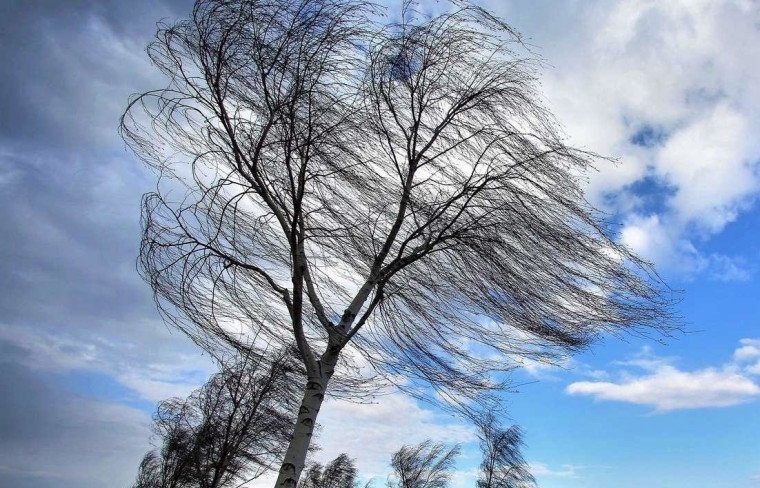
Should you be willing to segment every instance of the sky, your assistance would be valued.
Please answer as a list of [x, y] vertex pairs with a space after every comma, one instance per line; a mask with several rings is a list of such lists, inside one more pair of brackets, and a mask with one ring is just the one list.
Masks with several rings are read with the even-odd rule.
[[[682, 291], [680, 309], [690, 332], [660, 342], [632, 337], [608, 338], [556, 369], [528, 362], [511, 376], [516, 390], [503, 396], [511, 418], [525, 430], [526, 456], [542, 488], [760, 488], [760, 217], [760, 2], [748, 0], [590, 1], [487, 1], [480, 2], [506, 19], [544, 61], [540, 90], [573, 145], [618, 159], [590, 175], [587, 197], [615, 221], [620, 240], [654, 263], [671, 286]], [[0, 488], [128, 487], [150, 442], [150, 416], [158, 400], [191, 392], [214, 370], [210, 361], [181, 334], [164, 326], [157, 314], [149, 288], [136, 274], [140, 195], [154, 187], [154, 176], [129, 153], [117, 133], [118, 119], [130, 95], [165, 83], [148, 61], [144, 49], [159, 19], [175, 20], [190, 13], [191, 1], [3, 0], [0, 9], [0, 335]], [[327, 460], [344, 451], [356, 459], [362, 475], [383, 485], [390, 453], [402, 445], [429, 439], [464, 445], [452, 487], [471, 487], [478, 460], [474, 432], [468, 424], [393, 392], [368, 406], [329, 399], [322, 409], [318, 459]]]

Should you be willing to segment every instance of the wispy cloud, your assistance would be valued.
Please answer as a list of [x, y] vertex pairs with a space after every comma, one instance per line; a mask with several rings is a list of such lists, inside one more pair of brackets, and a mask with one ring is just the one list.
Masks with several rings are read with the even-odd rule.
[[549, 465], [542, 463], [530, 463], [530, 471], [534, 476], [545, 477], [572, 478], [578, 477], [578, 471], [581, 467], [569, 464], [565, 464], [558, 468], [550, 468]]
[[156, 402], [171, 396], [183, 397], [202, 384], [214, 370], [213, 364], [202, 356], [170, 348], [162, 350], [158, 344], [153, 360], [146, 360], [150, 356], [145, 350], [134, 351], [136, 345], [123, 342], [114, 342], [103, 337], [91, 337], [89, 341], [63, 331], [54, 332], [30, 328], [21, 330], [0, 324], [0, 343], [10, 344], [19, 350], [18, 358], [13, 358], [20, 364], [34, 371], [47, 371], [62, 374], [70, 372], [93, 372], [107, 375], [136, 394], [140, 399]]

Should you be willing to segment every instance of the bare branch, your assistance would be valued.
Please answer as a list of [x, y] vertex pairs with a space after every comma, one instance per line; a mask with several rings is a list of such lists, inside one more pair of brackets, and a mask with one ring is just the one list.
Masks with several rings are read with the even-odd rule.
[[[296, 344], [305, 372], [305, 389], [293, 438], [278, 483], [283, 488], [294, 488], [305, 462], [305, 450], [325, 393], [362, 400], [378, 385], [396, 384], [399, 374], [407, 380], [401, 388], [432, 401], [442, 400], [470, 416], [497, 403], [492, 393], [505, 387], [505, 374], [526, 357], [549, 363], [584, 349], [605, 335], [667, 336], [679, 328], [674, 296], [652, 267], [616, 241], [609, 224], [584, 198], [584, 177], [603, 157], [567, 146], [536, 90], [537, 60], [508, 25], [484, 9], [456, 0], [448, 12], [432, 18], [416, 13], [414, 1], [403, 1], [403, 18], [390, 23], [379, 7], [362, 0], [197, 0], [190, 19], [161, 27], [148, 51], [153, 63], [169, 78], [167, 87], [134, 97], [122, 119], [121, 133], [132, 149], [161, 175], [157, 191], [144, 197], [140, 273], [152, 286], [164, 318], [211, 351], [256, 349], [250, 338], [282, 346]], [[355, 351], [367, 366], [361, 369], [351, 362]]]

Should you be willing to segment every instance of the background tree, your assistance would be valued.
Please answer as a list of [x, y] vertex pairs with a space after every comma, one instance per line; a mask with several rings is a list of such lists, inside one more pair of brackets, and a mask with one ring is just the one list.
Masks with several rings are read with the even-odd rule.
[[505, 429], [497, 421], [494, 412], [488, 412], [478, 423], [481, 454], [483, 458], [477, 483], [477, 488], [527, 488], [535, 486], [535, 480], [530, 472], [521, 452], [523, 445], [522, 432], [518, 426], [511, 426]]
[[393, 476], [387, 481], [388, 488], [446, 488], [450, 479], [456, 457], [460, 451], [458, 446], [449, 448], [445, 445], [428, 440], [416, 446], [404, 446], [393, 454], [391, 458], [391, 466], [393, 470]]
[[186, 481], [174, 475], [174, 466], [169, 465], [170, 459], [165, 459], [159, 455], [156, 451], [149, 451], [143, 458], [138, 469], [138, 474], [133, 488], [172, 488], [182, 486]]
[[211, 377], [208, 382], [185, 399], [174, 398], [161, 402], [154, 417], [154, 432], [161, 441], [161, 450], [147, 453], [140, 466], [135, 488], [219, 488], [235, 486], [255, 478], [272, 469], [280, 460], [285, 451], [295, 419], [294, 407], [298, 405], [299, 392], [295, 381], [290, 377], [296, 374], [288, 365], [287, 354], [280, 354], [271, 362], [265, 364], [248, 356], [236, 362], [226, 364], [221, 372]]
[[255, 333], [264, 342], [296, 343], [306, 374], [298, 417], [277, 484], [289, 488], [297, 484], [318, 413], [326, 393], [362, 394], [349, 360], [359, 357], [366, 370], [416, 395], [446, 401], [468, 413], [494, 403], [490, 392], [504, 387], [502, 373], [523, 356], [545, 362], [581, 350], [606, 333], [672, 331], [669, 293], [648, 265], [613, 240], [605, 223], [584, 198], [582, 179], [597, 157], [566, 145], [535, 90], [535, 64], [510, 26], [481, 8], [454, 1], [447, 13], [433, 17], [418, 15], [407, 1], [398, 21], [386, 22], [373, 4], [357, 0], [197, 0], [190, 19], [161, 26], [148, 54], [170, 81], [165, 89], [147, 92], [131, 100], [121, 127], [127, 143], [163, 177], [156, 192], [145, 195], [140, 268], [166, 318], [207, 349], [246, 347]]
[[354, 460], [350, 458], [347, 454], [343, 453], [324, 466], [319, 463], [314, 463], [307, 467], [299, 483], [299, 488], [355, 488], [357, 483], [357, 471]]

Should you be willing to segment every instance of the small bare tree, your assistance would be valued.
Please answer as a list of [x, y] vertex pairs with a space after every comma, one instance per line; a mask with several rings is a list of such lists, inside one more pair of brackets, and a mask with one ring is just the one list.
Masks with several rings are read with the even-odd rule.
[[535, 486], [535, 480], [530, 472], [521, 452], [523, 445], [522, 432], [518, 426], [512, 426], [505, 429], [497, 421], [494, 412], [489, 412], [476, 423], [479, 429], [480, 448], [483, 458], [477, 483], [477, 488], [530, 488]]
[[404, 446], [392, 455], [391, 462], [393, 473], [387, 484], [389, 488], [446, 488], [450, 479], [456, 457], [460, 451], [458, 446], [449, 448], [443, 444], [428, 440], [416, 446]]
[[408, 0], [398, 21], [386, 23], [375, 5], [361, 0], [197, 0], [190, 19], [161, 27], [148, 55], [170, 80], [168, 87], [133, 98], [122, 120], [122, 134], [138, 155], [162, 175], [158, 191], [145, 196], [143, 210], [144, 234], [139, 264], [166, 319], [207, 349], [247, 347], [252, 334], [267, 342], [296, 343], [306, 374], [298, 417], [276, 484], [282, 488], [297, 486], [317, 416], [327, 391], [357, 397], [368, 382], [348, 367], [357, 358], [379, 377], [417, 395], [445, 400], [467, 412], [492, 403], [488, 393], [503, 387], [502, 372], [513, 368], [521, 356], [546, 361], [581, 350], [606, 333], [671, 331], [670, 297], [650, 266], [613, 240], [606, 225], [584, 198], [582, 181], [597, 157], [566, 146], [535, 90], [535, 63], [507, 24], [481, 8], [455, 1], [448, 12], [432, 18], [417, 14]]
[[296, 381], [289, 377], [296, 374], [289, 366], [285, 355], [279, 355], [274, 361], [265, 366], [249, 357], [233, 363], [227, 363], [221, 372], [211, 377], [208, 382], [185, 399], [174, 398], [161, 402], [154, 417], [154, 432], [161, 441], [161, 450], [147, 453], [140, 466], [135, 488], [220, 488], [237, 486], [258, 477], [273, 468], [280, 460], [289, 441], [299, 394]]
[[177, 466], [172, 462], [176, 461], [176, 457], [167, 457], [165, 458], [155, 451], [149, 451], [143, 458], [139, 466], [137, 478], [132, 488], [177, 488], [188, 486], [189, 480], [184, 478], [178, 473], [182, 471], [182, 466]]
[[319, 463], [314, 463], [307, 467], [304, 475], [299, 483], [299, 488], [355, 488], [357, 483], [357, 471], [354, 461], [344, 452], [324, 466]]

